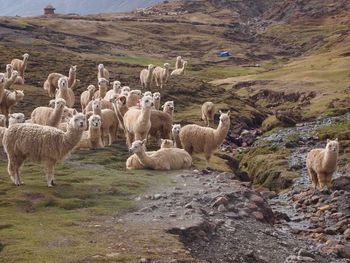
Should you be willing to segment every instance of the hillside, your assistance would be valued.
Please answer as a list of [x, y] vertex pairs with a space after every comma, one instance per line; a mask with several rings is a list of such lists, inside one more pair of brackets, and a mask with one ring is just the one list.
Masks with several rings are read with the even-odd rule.
[[0, 12], [0, 16], [35, 16], [43, 14], [43, 8], [50, 3], [56, 8], [56, 13], [64, 14], [73, 13], [83, 15], [103, 13], [118, 12], [129, 12], [134, 10], [138, 8], [143, 8], [151, 6], [158, 3], [163, 2], [160, 0], [103, 0], [99, 1], [81, 0], [49, 0], [51, 1], [43, 0], [34, 0], [36, 1], [28, 0], [17, 1], [5, 0], [1, 0], [0, 5], [3, 7]]

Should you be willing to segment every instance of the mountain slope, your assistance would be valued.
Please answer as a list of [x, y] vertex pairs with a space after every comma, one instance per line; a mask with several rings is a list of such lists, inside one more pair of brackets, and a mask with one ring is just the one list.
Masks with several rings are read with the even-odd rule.
[[158, 3], [162, 2], [162, 0], [101, 0], [97, 1], [85, 0], [35, 0], [37, 1], [27, 0], [16, 1], [8, 0], [0, 0], [0, 6], [5, 7], [0, 9], [0, 16], [32, 16], [41, 15], [45, 6], [50, 3], [56, 8], [57, 13], [77, 13], [82, 15], [91, 14], [111, 12], [128, 12], [134, 10], [138, 8], [148, 7]]

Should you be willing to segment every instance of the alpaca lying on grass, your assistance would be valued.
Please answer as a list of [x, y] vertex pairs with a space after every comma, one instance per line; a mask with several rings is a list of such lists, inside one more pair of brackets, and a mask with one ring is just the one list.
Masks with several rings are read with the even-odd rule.
[[157, 170], [172, 170], [187, 169], [191, 167], [192, 163], [192, 157], [184, 150], [176, 148], [162, 148], [157, 151], [151, 153], [145, 151], [145, 146], [146, 140], [141, 141], [137, 140], [130, 146], [130, 151], [134, 153], [138, 158], [141, 164], [146, 168]]
[[307, 156], [306, 162], [308, 171], [309, 172], [309, 176], [316, 190], [318, 188], [322, 189], [331, 187], [332, 175], [336, 171], [339, 148], [339, 144], [338, 139], [332, 141], [327, 139], [327, 144], [325, 149], [314, 149], [309, 152]]
[[179, 136], [183, 147], [189, 154], [196, 153], [204, 153], [206, 161], [208, 166], [211, 157], [214, 151], [222, 144], [226, 137], [229, 130], [230, 124], [230, 118], [229, 113], [224, 113], [220, 112], [220, 122], [216, 130], [209, 127], [202, 127], [194, 124], [185, 126], [181, 128]]
[[42, 164], [44, 169], [47, 180], [47, 185], [51, 188], [54, 184], [54, 168], [58, 162], [64, 159], [80, 141], [84, 130], [87, 128], [86, 118], [83, 114], [79, 113], [72, 118], [69, 123], [67, 132], [64, 132], [56, 128], [52, 127], [26, 123], [22, 124], [16, 124], [7, 129], [4, 136], [3, 144], [8, 157], [8, 171], [11, 179], [17, 187], [22, 183], [20, 177], [20, 169], [24, 161], [27, 159], [33, 162]]
[[206, 102], [201, 106], [202, 119], [207, 126], [209, 127], [213, 127], [214, 123], [214, 117], [216, 112], [214, 103], [210, 102]]

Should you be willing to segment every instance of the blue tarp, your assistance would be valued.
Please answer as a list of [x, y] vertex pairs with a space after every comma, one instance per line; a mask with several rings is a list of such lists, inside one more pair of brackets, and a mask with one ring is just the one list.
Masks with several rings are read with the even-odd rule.
[[219, 52], [218, 56], [219, 54], [219, 57], [227, 57], [231, 56], [231, 55], [229, 51], [223, 51]]

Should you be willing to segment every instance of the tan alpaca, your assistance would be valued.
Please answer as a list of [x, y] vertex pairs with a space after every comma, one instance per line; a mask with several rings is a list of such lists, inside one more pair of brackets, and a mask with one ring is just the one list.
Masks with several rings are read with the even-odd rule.
[[162, 90], [164, 86], [167, 82], [169, 78], [170, 74], [170, 65], [169, 63], [165, 63], [163, 68], [161, 67], [156, 67], [153, 72], [153, 76], [157, 87], [159, 87], [159, 85]]
[[24, 95], [24, 94], [23, 90], [15, 90], [13, 91], [5, 90], [0, 106], [1, 106], [2, 115], [3, 114], [6, 116], [8, 116], [11, 112], [12, 107], [16, 105], [21, 101], [23, 101]]
[[172, 71], [171, 76], [176, 75], [184, 75], [185, 73], [185, 69], [187, 65], [188, 62], [187, 61], [183, 61], [182, 68], [176, 69]]
[[210, 102], [206, 102], [201, 106], [202, 119], [208, 127], [213, 127], [214, 125], [214, 117], [216, 112], [214, 103]]
[[153, 95], [153, 97], [154, 109], [159, 110], [160, 110], [161, 100], [161, 94], [159, 92], [155, 92]]
[[118, 95], [121, 93], [121, 82], [119, 81], [114, 81], [112, 87], [112, 89], [108, 91], [107, 92], [104, 98], [104, 99], [109, 100]]
[[6, 80], [5, 75], [4, 73], [0, 73], [0, 103], [1, 103], [5, 94], [5, 90], [4, 85]]
[[100, 78], [98, 81], [98, 85], [99, 89], [94, 93], [94, 97], [95, 99], [99, 98], [104, 99], [104, 98], [106, 95], [108, 88], [109, 81], [108, 80], [104, 78]]
[[178, 148], [182, 148], [182, 146], [179, 135], [181, 128], [181, 124], [174, 124], [172, 127], [172, 135], [174, 143], [174, 147]]
[[147, 89], [151, 88], [153, 76], [153, 72], [155, 68], [155, 66], [151, 64], [150, 64], [147, 69], [143, 69], [140, 73], [140, 79], [142, 88]]
[[97, 115], [92, 115], [89, 119], [89, 130], [84, 132], [80, 141], [76, 147], [76, 149], [86, 148], [89, 149], [94, 149], [103, 148], [104, 146], [101, 137], [101, 126], [102, 122], [101, 121], [101, 117]]
[[336, 171], [339, 148], [339, 144], [338, 139], [332, 140], [334, 141], [327, 140], [327, 144], [325, 149], [314, 149], [309, 152], [307, 156], [306, 162], [308, 171], [309, 172], [309, 176], [314, 185], [315, 189], [320, 188], [320, 189], [327, 188], [331, 188], [332, 174]]
[[23, 56], [23, 60], [17, 59], [13, 59], [11, 62], [12, 67], [13, 65], [13, 70], [17, 70], [20, 76], [24, 79], [24, 73], [26, 69], [28, 61], [29, 55], [30, 54], [25, 53]]
[[65, 77], [69, 80], [68, 81], [67, 87], [71, 89], [72, 89], [76, 86], [78, 82], [76, 79], [76, 74], [77, 66], [71, 66], [69, 72], [69, 76], [67, 77], [62, 74], [58, 73], [50, 73], [44, 84], [43, 88], [47, 91], [49, 96], [51, 97], [55, 97], [56, 92], [59, 88], [59, 80], [61, 77]]
[[37, 124], [50, 126], [54, 127], [58, 127], [62, 120], [62, 116], [65, 108], [66, 103], [64, 99], [60, 98], [55, 100], [55, 104], [54, 108], [48, 107], [38, 107], [32, 111], [31, 115], [31, 119], [32, 123]]
[[109, 71], [105, 68], [103, 64], [99, 64], [98, 67], [98, 72], [97, 79], [99, 80], [100, 78], [104, 78], [109, 81], [110, 76]]
[[175, 69], [181, 69], [183, 65], [184, 60], [183, 60], [181, 56], [179, 56], [176, 58]]
[[58, 80], [58, 90], [55, 97], [56, 99], [61, 98], [65, 100], [66, 102], [67, 107], [71, 108], [73, 107], [75, 102], [75, 98], [74, 93], [71, 88], [68, 87], [68, 78], [64, 76]]
[[13, 70], [11, 74], [11, 77], [5, 80], [4, 87], [6, 89], [10, 89], [13, 84], [15, 84], [18, 78], [18, 72], [15, 70]]
[[87, 89], [83, 93], [82, 91], [81, 98], [81, 108], [83, 112], [84, 110], [90, 101], [92, 101], [94, 93], [96, 89], [97, 88], [93, 85], [89, 85]]

